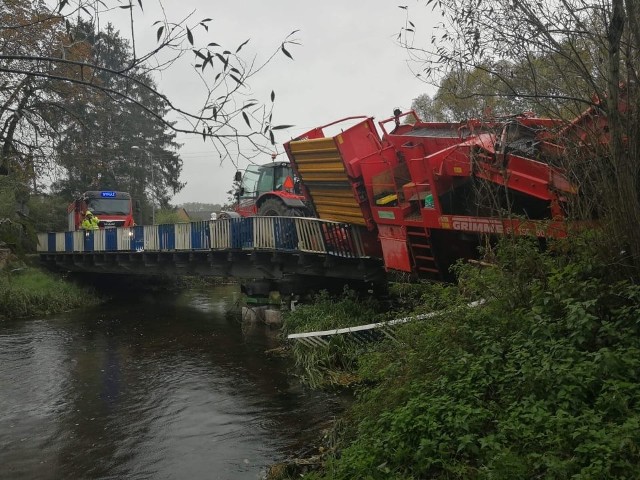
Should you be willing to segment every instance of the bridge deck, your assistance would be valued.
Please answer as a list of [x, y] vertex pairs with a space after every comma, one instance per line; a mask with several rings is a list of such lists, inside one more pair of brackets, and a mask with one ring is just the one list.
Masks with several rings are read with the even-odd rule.
[[90, 231], [51, 232], [38, 234], [38, 251], [45, 266], [69, 271], [123, 274], [193, 274], [240, 278], [281, 279], [290, 275], [348, 279], [376, 282], [384, 281], [384, 271], [381, 260], [366, 255], [359, 226], [308, 218], [278, 217], [249, 217], [163, 225], [149, 225], [126, 228], [110, 228]]

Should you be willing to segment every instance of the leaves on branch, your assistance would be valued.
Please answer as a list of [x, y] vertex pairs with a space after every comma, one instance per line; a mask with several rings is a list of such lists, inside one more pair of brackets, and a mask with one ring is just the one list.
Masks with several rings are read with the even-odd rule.
[[250, 128], [251, 128], [251, 124], [249, 120], [249, 118], [246, 112], [242, 111], [242, 115], [244, 120], [249, 127]]
[[207, 52], [207, 57], [205, 61], [202, 66], [203, 71], [207, 64], [210, 64], [213, 69], [213, 57], [210, 52]]
[[218, 53], [215, 53], [215, 54], [223, 64], [224, 65], [224, 69], [226, 70], [228, 66], [228, 58], [227, 58], [222, 55]]
[[273, 103], [275, 99], [275, 93], [272, 89], [271, 93], [271, 97], [270, 95], [271, 101]]
[[206, 18], [202, 20], [198, 23], [208, 32], [209, 31], [207, 23], [213, 20], [211, 19], [213, 18]]
[[160, 26], [157, 31], [157, 41], [159, 42], [162, 35], [164, 31], [164, 26]]
[[248, 39], [240, 45], [236, 50], [236, 54], [240, 52], [240, 50], [251, 40], [249, 39]]
[[291, 59], [293, 59], [292, 55], [285, 49], [284, 42], [281, 46], [281, 50], [285, 55]]
[[207, 59], [207, 56], [206, 56], [199, 51], [200, 50], [193, 49], [193, 52], [200, 58], [204, 61], [208, 60]]
[[187, 27], [186, 26], [187, 38], [189, 42], [192, 46], [194, 45], [194, 41], [192, 31]]
[[274, 126], [270, 129], [275, 130], [279, 130], [286, 129], [294, 127], [294, 125], [277, 125], [279, 126]]

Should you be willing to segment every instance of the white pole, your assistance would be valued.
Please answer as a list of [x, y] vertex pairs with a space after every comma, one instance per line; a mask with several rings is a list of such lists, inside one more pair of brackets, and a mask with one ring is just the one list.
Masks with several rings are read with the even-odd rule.
[[154, 176], [155, 168], [153, 162], [153, 158], [151, 152], [147, 151], [151, 165], [151, 169], [152, 191], [152, 224], [155, 225], [155, 203], [156, 199], [155, 188], [155, 183]]

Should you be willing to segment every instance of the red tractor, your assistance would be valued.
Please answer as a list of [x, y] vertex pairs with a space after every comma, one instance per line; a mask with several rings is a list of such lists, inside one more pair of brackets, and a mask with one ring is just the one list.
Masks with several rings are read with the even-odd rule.
[[311, 215], [301, 191], [301, 185], [288, 162], [273, 162], [265, 165], [250, 165], [243, 174], [238, 170], [235, 179], [236, 189], [235, 196], [237, 201], [233, 211], [222, 212], [220, 218], [224, 218], [256, 216], [276, 216], [305, 217]]

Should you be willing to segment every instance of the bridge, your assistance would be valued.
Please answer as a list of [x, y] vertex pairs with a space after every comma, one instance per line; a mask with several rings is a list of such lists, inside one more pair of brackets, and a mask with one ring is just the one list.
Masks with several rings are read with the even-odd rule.
[[37, 250], [42, 264], [49, 269], [92, 274], [143, 275], [196, 275], [238, 279], [248, 285], [261, 285], [289, 293], [303, 293], [309, 289], [348, 284], [360, 289], [363, 285], [380, 286], [386, 283], [382, 259], [369, 255], [371, 239], [365, 229], [354, 225], [311, 218], [285, 217], [246, 217], [186, 223], [110, 228], [95, 230], [39, 233]]

